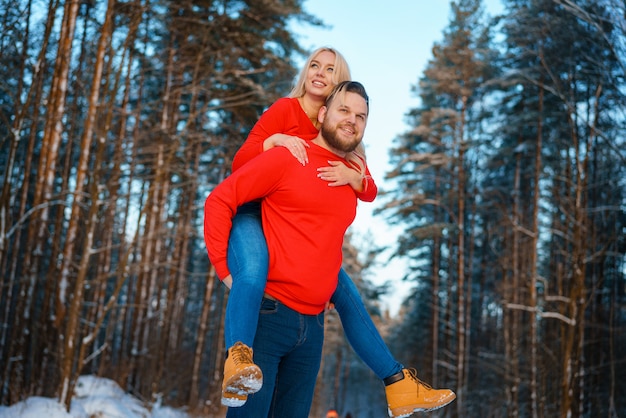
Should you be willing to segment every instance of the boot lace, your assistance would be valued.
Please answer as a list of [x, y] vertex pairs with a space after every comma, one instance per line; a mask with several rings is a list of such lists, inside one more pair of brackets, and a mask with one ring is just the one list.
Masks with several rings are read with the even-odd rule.
[[232, 348], [231, 353], [233, 357], [233, 362], [236, 364], [241, 364], [252, 363], [252, 353], [250, 348], [246, 346], [241, 343], [238, 343]]
[[407, 370], [411, 379], [418, 383], [420, 385], [425, 387], [426, 389], [430, 390], [434, 389], [429, 384], [420, 380], [417, 376], [417, 370], [413, 368], [412, 368], [407, 369]]

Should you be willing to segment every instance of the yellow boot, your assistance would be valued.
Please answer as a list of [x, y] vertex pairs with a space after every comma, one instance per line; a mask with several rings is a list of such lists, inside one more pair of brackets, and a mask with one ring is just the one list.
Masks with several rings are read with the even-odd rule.
[[242, 394], [230, 392], [224, 392], [223, 390], [221, 401], [222, 405], [230, 407], [239, 407], [245, 404], [247, 400], [248, 396], [247, 394]]
[[261, 370], [257, 365], [253, 363], [253, 350], [242, 342], [238, 342], [229, 349], [224, 367], [224, 377], [222, 387], [222, 397], [221, 401], [223, 405], [234, 407], [242, 406], [247, 401], [247, 395], [258, 391], [262, 386], [262, 374]]
[[455, 393], [448, 389], [434, 389], [427, 384], [419, 380], [414, 369], [403, 369], [402, 371], [385, 379], [385, 389], [390, 417], [394, 418], [401, 417], [407, 417], [415, 412], [421, 412], [431, 411], [442, 407], [453, 401], [456, 397]]

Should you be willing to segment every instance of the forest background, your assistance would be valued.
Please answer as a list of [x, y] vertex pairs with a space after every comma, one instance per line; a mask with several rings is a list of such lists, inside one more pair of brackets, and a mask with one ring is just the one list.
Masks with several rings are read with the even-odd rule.
[[[223, 416], [219, 395], [223, 357], [223, 315], [227, 294], [209, 264], [202, 237], [203, 199], [229, 173], [232, 157], [265, 107], [288, 91], [305, 50], [291, 30], [293, 21], [317, 27], [323, 23], [297, 0], [116, 1], [2, 0], [0, 10], [0, 272], [0, 404], [9, 405], [31, 396], [50, 396], [69, 406], [77, 378], [85, 373], [108, 377], [139, 398], [187, 408], [201, 416]], [[380, 310], [381, 289], [368, 280], [368, 271], [382, 251], [370, 240], [356, 244], [349, 233], [344, 244], [344, 266], [354, 278], [395, 355], [435, 386], [454, 387], [459, 399], [433, 415], [451, 417], [617, 417], [626, 415], [626, 314], [626, 118], [626, 6], [622, 0], [505, 0], [501, 16], [484, 17], [479, 0], [452, 1], [450, 22], [413, 89], [420, 102], [405, 115], [410, 129], [393, 139], [386, 182], [375, 213], [400, 229], [392, 255], [407, 261], [404, 279], [412, 286], [397, 316], [391, 317]], [[329, 313], [324, 357], [312, 413], [320, 417], [329, 405], [359, 417], [379, 417], [386, 413], [382, 385], [356, 357], [344, 340], [337, 316]]]

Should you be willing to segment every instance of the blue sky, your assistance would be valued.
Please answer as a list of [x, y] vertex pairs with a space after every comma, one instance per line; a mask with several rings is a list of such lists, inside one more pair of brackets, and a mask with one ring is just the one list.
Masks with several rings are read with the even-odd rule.
[[[405, 114], [419, 104], [419, 100], [411, 91], [412, 86], [416, 85], [430, 57], [432, 46], [443, 39], [443, 30], [448, 26], [450, 15], [450, 2], [446, 0], [391, 0], [371, 2], [360, 0], [310, 0], [304, 2], [304, 10], [324, 21], [329, 28], [313, 28], [309, 25], [293, 25], [294, 30], [303, 46], [310, 50], [323, 46], [332, 46], [341, 52], [349, 63], [353, 79], [363, 83], [370, 97], [370, 113], [364, 141], [370, 170], [380, 188], [388, 187], [383, 180], [384, 174], [390, 170], [388, 152], [394, 138], [409, 129], [404, 120]], [[392, 245], [399, 231], [379, 216], [372, 216], [372, 210], [379, 206], [374, 203], [360, 203], [357, 218], [352, 229], [356, 236], [354, 244], [359, 246], [359, 236], [370, 233], [377, 245]], [[384, 264], [375, 270], [370, 278], [377, 285], [389, 280], [393, 290], [383, 301], [393, 314], [397, 313], [398, 305], [410, 286], [400, 281], [405, 272], [405, 263], [399, 260], [386, 263], [389, 257], [385, 252], [378, 261]], [[502, 11], [500, 0], [487, 0], [483, 2], [487, 14], [493, 15]]]

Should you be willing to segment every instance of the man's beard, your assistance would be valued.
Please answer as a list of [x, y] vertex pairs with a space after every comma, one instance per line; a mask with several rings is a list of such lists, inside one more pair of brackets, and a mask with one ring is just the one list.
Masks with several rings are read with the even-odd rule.
[[360, 141], [355, 139], [353, 142], [343, 142], [341, 141], [337, 132], [338, 131], [338, 127], [331, 128], [325, 121], [321, 127], [322, 136], [325, 140], [329, 146], [339, 151], [347, 153], [351, 152], [356, 149]]

